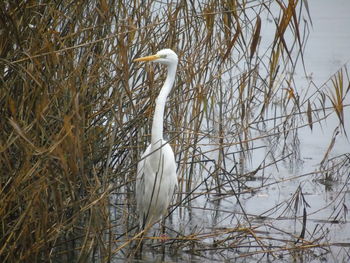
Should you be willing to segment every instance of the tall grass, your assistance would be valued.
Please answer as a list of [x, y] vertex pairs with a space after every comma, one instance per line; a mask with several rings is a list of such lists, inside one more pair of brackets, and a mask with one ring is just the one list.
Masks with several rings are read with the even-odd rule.
[[[89, 260], [106, 261], [125, 248], [114, 242], [120, 230], [130, 229], [135, 222], [133, 194], [136, 164], [149, 139], [154, 102], [164, 77], [164, 70], [150, 65], [137, 65], [131, 62], [136, 57], [150, 54], [167, 47], [174, 49], [181, 57], [177, 80], [167, 105], [165, 125], [169, 140], [176, 153], [179, 179], [178, 202], [185, 207], [193, 198], [214, 192], [224, 194], [238, 194], [247, 189], [244, 182], [248, 178], [264, 174], [264, 169], [286, 159], [294, 160], [298, 153], [297, 130], [305, 124], [311, 127], [328, 116], [326, 112], [321, 116], [318, 109], [325, 109], [329, 98], [343, 126], [343, 99], [347, 93], [340, 72], [333, 80], [336, 94], [330, 95], [323, 89], [312, 95], [306, 95], [293, 84], [293, 74], [296, 64], [302, 62], [303, 50], [307, 36], [307, 1], [191, 1], [126, 1], [100, 0], [96, 1], [1, 1], [0, 6], [0, 78], [1, 83], [0, 104], [1, 117], [0, 156], [1, 169], [0, 186], [0, 260], [5, 262], [57, 260], [83, 262]], [[249, 162], [255, 149], [266, 148], [266, 156], [258, 167], [250, 167]], [[261, 32], [268, 22], [275, 32], [267, 46], [262, 47]], [[241, 231], [258, 239], [250, 228]], [[205, 185], [207, 191], [199, 193], [199, 187]]]

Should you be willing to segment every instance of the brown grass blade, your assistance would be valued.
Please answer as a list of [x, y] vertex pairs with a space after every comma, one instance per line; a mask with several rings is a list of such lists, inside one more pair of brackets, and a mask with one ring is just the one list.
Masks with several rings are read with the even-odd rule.
[[258, 45], [260, 39], [261, 23], [261, 19], [259, 15], [256, 18], [256, 23], [254, 33], [252, 39], [251, 45], [250, 48], [250, 61], [251, 61], [256, 51], [256, 49]]

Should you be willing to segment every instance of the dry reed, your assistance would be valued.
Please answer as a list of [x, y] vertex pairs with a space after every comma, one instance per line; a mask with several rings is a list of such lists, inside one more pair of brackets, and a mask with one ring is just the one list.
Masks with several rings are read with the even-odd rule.
[[[305, 127], [314, 128], [335, 111], [340, 121], [339, 129], [344, 128], [344, 99], [349, 91], [349, 77], [346, 68], [335, 75], [331, 82], [334, 88], [321, 87], [313, 94], [304, 93], [293, 84], [293, 73], [297, 63], [301, 63], [307, 35], [308, 16], [307, 1], [179, 1], [173, 4], [166, 1], [126, 1], [100, 0], [96, 1], [2, 1], [0, 5], [0, 106], [1, 115], [0, 158], [1, 169], [0, 186], [0, 260], [4, 262], [67, 261], [84, 262], [91, 260], [105, 262], [130, 248], [128, 244], [139, 236], [131, 230], [135, 222], [133, 194], [136, 164], [149, 138], [154, 102], [164, 77], [163, 70], [151, 65], [137, 65], [131, 62], [133, 58], [149, 54], [166, 47], [174, 49], [180, 55], [178, 78], [167, 105], [165, 127], [178, 162], [179, 185], [177, 203], [180, 215], [187, 209], [195, 209], [191, 201], [204, 196], [223, 198], [233, 195], [238, 202], [242, 194], [260, 189], [247, 187], [247, 180], [256, 177], [264, 177], [267, 168], [286, 161], [293, 162], [298, 159], [298, 129]], [[253, 224], [254, 219], [242, 208], [242, 218], [235, 228], [214, 230], [194, 229], [192, 233], [179, 233], [167, 243], [171, 249], [185, 251], [199, 256], [213, 249], [225, 258], [228, 251], [244, 251], [239, 257], [262, 254], [273, 257], [330, 246], [319, 241], [323, 233], [303, 231], [299, 236], [287, 235], [289, 239], [279, 240], [268, 235], [265, 230], [274, 226], [268, 223]], [[283, 216], [288, 210], [308, 209], [300, 188], [288, 203], [275, 207]], [[331, 165], [327, 154], [318, 173], [322, 174], [349, 161], [349, 156], [337, 160]], [[261, 33], [268, 22], [274, 30], [274, 36], [266, 46], [261, 46]], [[259, 166], [253, 168], [249, 164], [254, 152], [266, 148], [266, 154]], [[303, 240], [301, 244], [290, 245], [290, 240]], [[281, 228], [275, 232], [286, 234]], [[125, 236], [120, 235], [129, 229]]]

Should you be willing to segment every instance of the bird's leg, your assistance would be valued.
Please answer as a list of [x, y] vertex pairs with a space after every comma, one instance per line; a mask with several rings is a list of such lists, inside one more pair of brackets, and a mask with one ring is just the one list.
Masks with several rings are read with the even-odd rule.
[[167, 234], [165, 232], [166, 227], [165, 226], [165, 220], [164, 217], [160, 223], [160, 241], [163, 243], [165, 243], [169, 238]]
[[136, 243], [133, 249], [134, 250], [133, 254], [134, 252], [134, 257], [137, 259], [142, 259], [142, 253], [143, 245], [143, 241], [144, 233], [142, 233], [140, 237], [140, 240], [136, 240]]
[[147, 234], [151, 226], [152, 225], [146, 225], [144, 228], [142, 227], [139, 228], [139, 232], [136, 236], [140, 235], [138, 239], [136, 239], [136, 243], [137, 242], [134, 248], [135, 258], [140, 259], [142, 259], [142, 252], [143, 248], [144, 238]]
[[162, 218], [161, 223], [161, 232], [163, 236], [165, 233], [165, 218]]

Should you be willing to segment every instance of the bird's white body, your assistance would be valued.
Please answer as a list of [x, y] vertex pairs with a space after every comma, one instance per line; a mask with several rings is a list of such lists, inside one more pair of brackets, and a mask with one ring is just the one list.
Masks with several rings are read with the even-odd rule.
[[175, 186], [177, 185], [176, 164], [174, 154], [172, 148], [166, 141], [162, 140], [156, 147], [152, 147], [152, 144], [148, 146], [141, 158], [143, 159], [138, 164], [136, 184], [136, 193], [137, 208], [139, 215], [140, 225], [144, 227], [147, 225], [151, 225], [155, 223], [165, 214], [170, 203], [174, 192]]
[[167, 209], [171, 202], [173, 196], [174, 190], [177, 185], [176, 164], [174, 154], [170, 145], [163, 138], [163, 128], [164, 110], [167, 97], [170, 92], [174, 82], [178, 60], [177, 56], [171, 49], [165, 49], [160, 51], [155, 55], [134, 60], [137, 61], [151, 61], [158, 62], [167, 66], [168, 71], [166, 80], [157, 98], [155, 112], [153, 118], [152, 126], [151, 143], [143, 154], [137, 168], [136, 187], [136, 195], [137, 209], [139, 216], [140, 227], [143, 228], [154, 224], [166, 213]]

